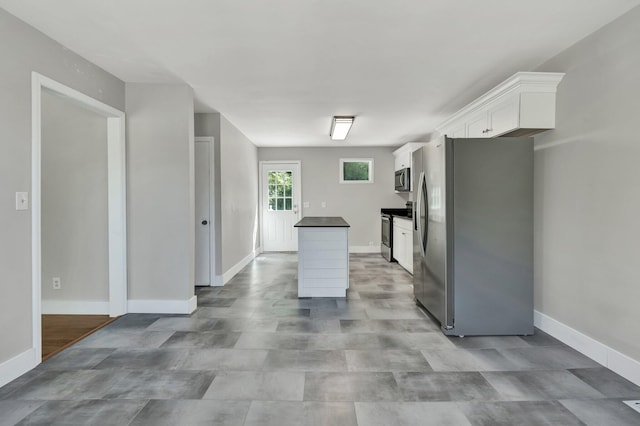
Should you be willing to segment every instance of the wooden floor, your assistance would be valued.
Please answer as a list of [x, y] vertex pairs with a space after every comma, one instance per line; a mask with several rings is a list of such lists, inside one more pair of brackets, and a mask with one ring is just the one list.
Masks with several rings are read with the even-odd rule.
[[42, 315], [42, 359], [43, 361], [75, 343], [90, 334], [108, 324], [117, 318], [112, 318], [107, 315]]

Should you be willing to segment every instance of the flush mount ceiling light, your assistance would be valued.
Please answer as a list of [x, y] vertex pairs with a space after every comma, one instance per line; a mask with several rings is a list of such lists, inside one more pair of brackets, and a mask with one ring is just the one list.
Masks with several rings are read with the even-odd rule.
[[331, 128], [330, 132], [330, 136], [332, 140], [345, 140], [354, 121], [354, 116], [334, 116], [332, 120]]

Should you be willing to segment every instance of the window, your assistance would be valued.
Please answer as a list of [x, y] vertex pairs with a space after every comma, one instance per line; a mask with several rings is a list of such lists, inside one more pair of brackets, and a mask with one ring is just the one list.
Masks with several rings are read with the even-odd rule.
[[292, 211], [292, 171], [270, 171], [268, 175], [268, 203], [270, 211]]
[[340, 183], [373, 183], [374, 170], [373, 167], [373, 159], [340, 159]]

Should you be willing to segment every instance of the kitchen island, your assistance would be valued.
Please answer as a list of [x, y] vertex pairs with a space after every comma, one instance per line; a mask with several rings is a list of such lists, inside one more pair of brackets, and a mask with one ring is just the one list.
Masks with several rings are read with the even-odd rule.
[[348, 233], [350, 225], [341, 217], [305, 217], [293, 226], [298, 228], [298, 297], [346, 297], [346, 291], [349, 286], [349, 266]]

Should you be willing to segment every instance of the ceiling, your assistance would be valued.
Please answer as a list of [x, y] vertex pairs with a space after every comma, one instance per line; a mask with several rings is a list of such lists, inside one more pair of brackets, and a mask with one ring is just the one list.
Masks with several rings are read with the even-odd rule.
[[[395, 0], [55, 0], [0, 0], [1, 7], [126, 82], [187, 83], [194, 88], [197, 112], [220, 112], [258, 146], [388, 146], [427, 138], [437, 124], [469, 102], [517, 71], [529, 71], [640, 3], [640, 0]], [[334, 115], [356, 115], [356, 121], [346, 141], [336, 142], [329, 139], [330, 118]]]

